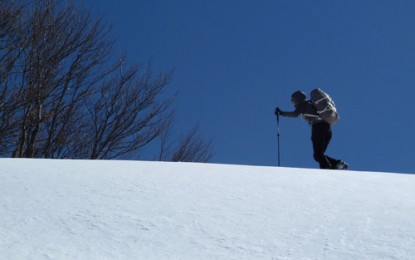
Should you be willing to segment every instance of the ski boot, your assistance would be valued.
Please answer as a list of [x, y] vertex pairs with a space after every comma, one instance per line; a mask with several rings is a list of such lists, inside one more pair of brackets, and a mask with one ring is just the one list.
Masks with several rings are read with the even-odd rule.
[[348, 170], [349, 166], [347, 163], [341, 160], [340, 160], [336, 166], [336, 169], [341, 170]]

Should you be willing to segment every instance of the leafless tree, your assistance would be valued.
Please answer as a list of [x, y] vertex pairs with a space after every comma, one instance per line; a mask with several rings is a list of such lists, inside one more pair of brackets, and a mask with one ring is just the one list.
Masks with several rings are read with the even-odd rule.
[[162, 133], [169, 118], [167, 113], [174, 98], [162, 99], [159, 98], [161, 93], [170, 80], [170, 73], [160, 75], [154, 78], [149, 68], [138, 78], [139, 68], [133, 67], [123, 70], [122, 63], [119, 67], [119, 73], [116, 77], [104, 82], [101, 87], [93, 106], [90, 110], [91, 122], [91, 128], [88, 132], [90, 137], [85, 137], [84, 140], [92, 150], [87, 151], [91, 159], [107, 159], [118, 158], [128, 156], [132, 152], [140, 149], [147, 145]]
[[204, 138], [200, 136], [199, 131], [199, 125], [196, 125], [193, 129], [182, 138], [177, 148], [172, 156], [172, 161], [195, 162], [208, 162], [213, 155], [212, 150], [211, 144], [212, 146], [212, 141], [206, 141]]
[[93, 21], [90, 14], [79, 11], [73, 2], [67, 4], [64, 8], [60, 8], [55, 1], [39, 0], [31, 2], [25, 6], [18, 22], [20, 36], [16, 46], [20, 50], [20, 54], [13, 69], [13, 77], [5, 84], [11, 86], [17, 93], [16, 98], [18, 105], [15, 110], [15, 122], [18, 135], [14, 140], [13, 157], [39, 157], [54, 158], [65, 157], [67, 152], [67, 145], [76, 140], [76, 132], [70, 129], [80, 129], [82, 103], [96, 91], [96, 87], [100, 80], [106, 73], [102, 68], [111, 53], [112, 42], [107, 41], [108, 29], [101, 20]]
[[[88, 12], [82, 10], [75, 1], [41, 0], [22, 0], [18, 1], [1, 1], [0, 9], [0, 156], [58, 158], [79, 158], [104, 159], [136, 157], [138, 151], [145, 147], [155, 139], [170, 131], [173, 113], [171, 107], [174, 97], [164, 97], [163, 92], [171, 80], [171, 71], [154, 76], [150, 66], [135, 66], [127, 64], [125, 57], [114, 58], [114, 42], [109, 37], [110, 27], [100, 19], [96, 19]], [[185, 142], [183, 150], [200, 148], [202, 152], [205, 146], [191, 142]], [[185, 156], [175, 156], [181, 160], [186, 160]]]
[[18, 96], [18, 92], [11, 83], [13, 80], [14, 73], [14, 68], [18, 59], [21, 55], [21, 50], [17, 47], [22, 33], [19, 29], [19, 18], [22, 12], [22, 6], [16, 4], [12, 6], [8, 1], [1, 1], [0, 4], [0, 122], [0, 150], [7, 150], [12, 142], [16, 133], [15, 129], [16, 125], [14, 118], [15, 107], [19, 106]]
[[174, 144], [172, 143], [173, 130], [174, 112], [172, 111], [165, 122], [164, 123], [165, 125], [163, 126], [159, 136], [159, 142], [160, 146], [158, 155], [157, 160], [162, 161], [167, 161], [171, 160], [172, 148]]

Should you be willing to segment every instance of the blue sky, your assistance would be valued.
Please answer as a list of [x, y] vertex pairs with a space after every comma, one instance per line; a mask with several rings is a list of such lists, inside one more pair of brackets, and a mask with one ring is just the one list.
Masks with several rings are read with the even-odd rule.
[[[151, 60], [155, 73], [175, 69], [170, 89], [180, 91], [176, 102], [178, 131], [186, 131], [199, 122], [204, 136], [213, 138], [215, 155], [211, 162], [262, 165], [277, 165], [277, 153], [276, 120], [273, 112], [276, 105], [287, 111], [291, 109], [290, 94], [299, 88], [307, 93], [318, 86], [330, 93], [336, 103], [341, 119], [333, 128], [333, 138], [327, 153], [332, 156], [347, 161], [354, 170], [384, 171], [410, 173], [415, 173], [414, 129], [415, 59], [415, 2], [408, 0], [395, 1], [375, 0], [322, 1], [290, 0], [211, 0], [207, 1], [191, 0], [172, 1], [158, 0], [91, 0], [92, 9], [94, 13], [103, 15], [105, 20], [113, 26], [112, 35], [118, 39], [117, 48], [124, 51], [131, 62], [144, 63]], [[280, 118], [281, 166], [317, 168], [317, 163], [313, 161], [309, 126], [301, 119]]]

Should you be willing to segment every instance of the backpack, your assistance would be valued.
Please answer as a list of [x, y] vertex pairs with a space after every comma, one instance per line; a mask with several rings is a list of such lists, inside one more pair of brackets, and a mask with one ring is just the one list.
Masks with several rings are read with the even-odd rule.
[[336, 108], [334, 102], [330, 96], [325, 92], [318, 88], [317, 89], [313, 89], [310, 94], [311, 98], [311, 103], [316, 107], [318, 115], [323, 119], [323, 120], [331, 125], [336, 123], [339, 119], [340, 118]]

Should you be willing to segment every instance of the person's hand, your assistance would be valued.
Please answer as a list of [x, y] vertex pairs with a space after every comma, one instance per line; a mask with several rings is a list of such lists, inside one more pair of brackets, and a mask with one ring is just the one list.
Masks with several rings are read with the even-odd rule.
[[280, 115], [281, 113], [281, 111], [279, 107], [276, 107], [275, 110], [275, 115]]

